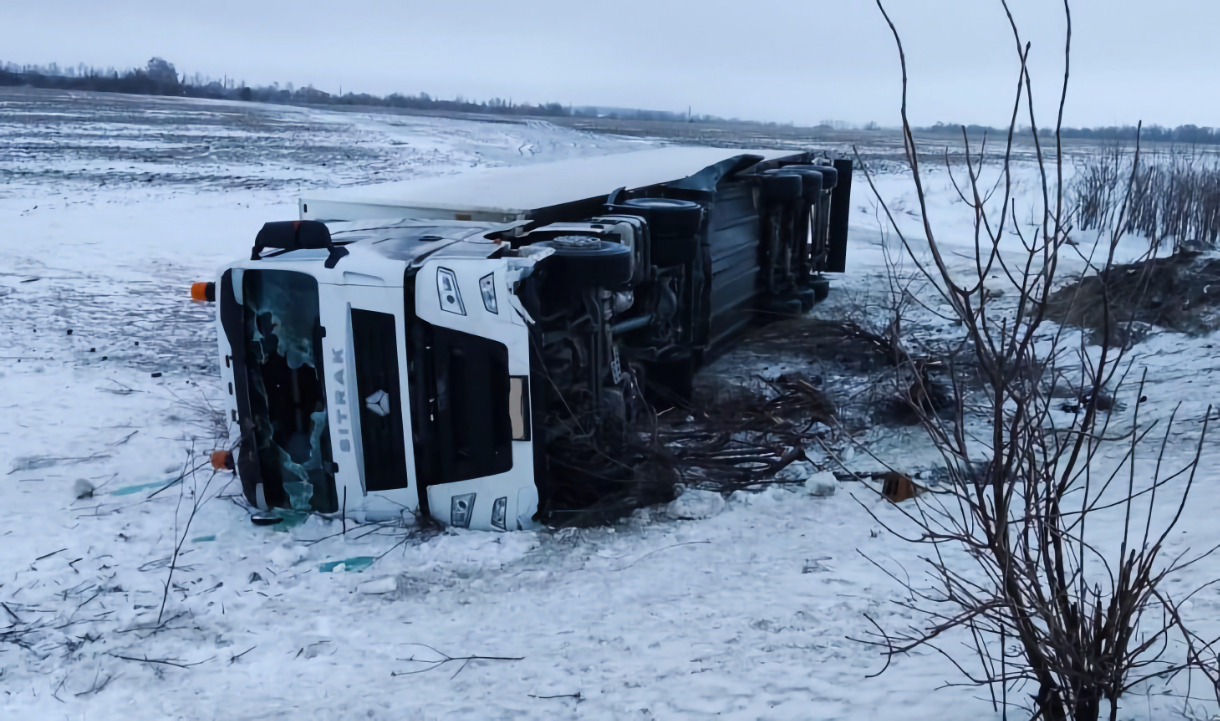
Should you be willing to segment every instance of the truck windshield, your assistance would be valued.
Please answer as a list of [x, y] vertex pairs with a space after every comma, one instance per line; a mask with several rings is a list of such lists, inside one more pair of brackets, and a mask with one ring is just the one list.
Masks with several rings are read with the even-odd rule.
[[277, 270], [246, 270], [242, 280], [244, 327], [244, 362], [258, 463], [269, 505], [288, 505], [297, 510], [334, 511], [336, 504], [326, 408], [317, 280], [307, 274]]
[[408, 356], [412, 406], [411, 421], [421, 502], [426, 504], [425, 488], [429, 485], [473, 479], [507, 472], [512, 469], [512, 449], [513, 431], [510, 415], [510, 382], [507, 346], [494, 340], [430, 324], [417, 317], [414, 311], [414, 278], [410, 278], [406, 292], [409, 333]]

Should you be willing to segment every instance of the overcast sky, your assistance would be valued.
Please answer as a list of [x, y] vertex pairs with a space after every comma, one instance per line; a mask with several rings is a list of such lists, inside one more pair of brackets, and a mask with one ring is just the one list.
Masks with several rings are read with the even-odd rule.
[[[901, 76], [893, 40], [873, 0], [346, 0], [204, 0], [191, 3], [135, 0], [9, 0], [0, 23], [0, 61], [138, 67], [156, 54], [174, 63], [180, 72], [235, 77], [256, 85], [279, 81], [336, 91], [426, 93], [441, 97], [509, 97], [518, 101], [685, 110], [728, 117], [811, 123], [829, 119], [897, 125]], [[1073, 0], [1072, 80], [1065, 120], [1068, 125], [1146, 124], [1220, 126], [1216, 73], [1220, 63], [1220, 1], [1205, 0]], [[911, 77], [912, 121], [1006, 125], [1018, 69], [1014, 40], [998, 0], [890, 0], [886, 5], [904, 37]], [[1034, 95], [1044, 124], [1050, 124], [1062, 77], [1064, 18], [1061, 0], [1009, 0], [1024, 37], [1033, 43]]]

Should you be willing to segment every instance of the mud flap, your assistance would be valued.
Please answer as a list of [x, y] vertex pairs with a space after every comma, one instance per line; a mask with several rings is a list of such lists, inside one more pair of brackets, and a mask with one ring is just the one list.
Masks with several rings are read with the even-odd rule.
[[832, 163], [838, 174], [838, 182], [832, 193], [831, 204], [828, 252], [824, 272], [839, 273], [845, 272], [849, 223], [851, 208], [850, 198], [852, 179], [852, 161], [848, 159], [837, 159]]

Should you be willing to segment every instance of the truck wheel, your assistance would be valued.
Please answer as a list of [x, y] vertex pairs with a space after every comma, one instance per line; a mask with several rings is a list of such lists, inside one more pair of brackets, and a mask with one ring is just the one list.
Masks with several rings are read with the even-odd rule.
[[561, 272], [575, 284], [585, 287], [615, 288], [628, 283], [632, 277], [633, 254], [630, 248], [621, 244], [602, 240], [593, 236], [562, 236], [535, 244], [540, 247], [549, 247], [555, 250], [554, 257]]
[[767, 171], [760, 176], [764, 198], [769, 202], [787, 202], [802, 198], [802, 178], [798, 174], [790, 172], [786, 173], [779, 171]]
[[648, 221], [651, 237], [687, 237], [697, 235], [702, 222], [702, 208], [699, 204], [689, 201], [661, 198], [638, 198], [623, 201], [619, 207], [629, 209], [623, 212], [637, 211]]
[[838, 172], [833, 166], [826, 165], [804, 164], [798, 164], [784, 167], [779, 170], [801, 171], [799, 170], [816, 171], [822, 175], [822, 186], [821, 190], [826, 191], [831, 190], [837, 186]]
[[672, 402], [676, 399], [689, 401], [693, 395], [693, 379], [696, 366], [693, 358], [688, 357], [665, 361], [658, 361], [648, 364], [646, 379], [647, 384], [646, 391], [655, 402]]
[[824, 300], [829, 296], [830, 288], [830, 281], [823, 278], [814, 278], [809, 284], [810, 288], [814, 291], [814, 298], [815, 302], [820, 302]]
[[787, 172], [802, 175], [803, 198], [806, 203], [812, 204], [817, 202], [823, 189], [823, 175], [816, 166], [808, 165], [794, 165], [781, 168], [779, 172]]
[[798, 291], [798, 298], [801, 304], [801, 309], [803, 313], [807, 313], [812, 309], [816, 302], [815, 291], [809, 288], [805, 288]]

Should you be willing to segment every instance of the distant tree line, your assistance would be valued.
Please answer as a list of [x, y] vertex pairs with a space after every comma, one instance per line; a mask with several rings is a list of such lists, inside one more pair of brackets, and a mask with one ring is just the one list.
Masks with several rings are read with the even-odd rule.
[[485, 101], [471, 101], [460, 97], [450, 100], [434, 98], [427, 93], [408, 95], [397, 93], [381, 96], [364, 93], [331, 94], [308, 85], [297, 89], [292, 83], [256, 87], [230, 78], [218, 80], [197, 73], [192, 76], [178, 73], [174, 65], [160, 58], [152, 58], [144, 68], [117, 70], [112, 67], [103, 69], [82, 65], [62, 67], [54, 63], [44, 66], [0, 62], [0, 86], [11, 86], [251, 101], [285, 104], [341, 105], [389, 107], [509, 115], [555, 117], [581, 117], [682, 122], [721, 120], [714, 116], [654, 110], [597, 107], [573, 107], [554, 102], [539, 104], [520, 103], [498, 98]]
[[54, 63], [44, 66], [0, 63], [0, 86], [20, 86], [41, 88], [252, 101], [286, 104], [360, 105], [515, 115], [544, 116], [567, 116], [576, 114], [572, 109], [558, 103], [530, 104], [496, 98], [488, 101], [476, 102], [463, 99], [443, 100], [422, 93], [413, 96], [396, 93], [385, 96], [357, 93], [333, 94], [308, 86], [295, 88], [292, 83], [255, 87], [234, 79], [217, 80], [196, 73], [193, 77], [178, 73], [174, 65], [161, 58], [152, 58], [145, 67], [123, 70], [95, 68], [83, 65], [61, 67]]
[[[608, 118], [626, 120], [682, 122], [713, 122], [723, 120], [715, 116], [666, 111], [589, 106], [573, 107], [554, 102], [538, 104], [520, 103], [498, 98], [485, 101], [471, 101], [460, 96], [451, 100], [435, 98], [426, 93], [407, 95], [396, 93], [384, 96], [360, 93], [331, 94], [309, 85], [297, 88], [291, 83], [255, 87], [234, 79], [226, 78], [219, 80], [198, 74], [179, 74], [173, 64], [155, 56], [142, 68], [120, 70], [110, 67], [104, 69], [83, 65], [63, 66], [53, 63], [43, 66], [0, 62], [0, 86], [20, 86], [40, 88], [236, 100], [288, 104], [370, 106], [524, 116]], [[1187, 125], [1171, 128], [1153, 125], [1143, 127], [1142, 140], [1194, 144], [1220, 144], [1220, 129]], [[1093, 128], [1062, 128], [1062, 137], [1110, 141], [1134, 141], [1136, 134], [1135, 126]], [[923, 135], [960, 136], [962, 125], [938, 123], [914, 130]], [[996, 137], [1007, 131], [979, 125], [966, 125], [966, 130], [972, 137], [987, 133]], [[849, 124], [824, 121], [817, 127], [841, 129]], [[866, 130], [881, 130], [876, 122], [861, 126]], [[1053, 130], [1044, 128], [1039, 131], [1040, 136], [1053, 136]], [[1030, 128], [1019, 129], [1021, 135], [1030, 136]], [[774, 127], [778, 123], [757, 123]]]
[[[1145, 126], [1138, 133], [1143, 142], [1162, 142], [1184, 144], [1220, 144], [1220, 129], [1187, 124], [1172, 128], [1155, 125]], [[1084, 139], [1104, 141], [1135, 141], [1137, 133], [1136, 126], [1110, 126], [1093, 128], [1061, 128], [1061, 135], [1065, 138]], [[937, 123], [932, 126], [915, 128], [915, 132], [926, 135], [942, 135], [960, 137], [963, 125]], [[992, 136], [1004, 135], [1008, 131], [974, 124], [964, 126], [969, 135], [976, 136], [986, 133]], [[1039, 137], [1054, 138], [1054, 128], [1040, 128]], [[1029, 126], [1022, 126], [1017, 133], [1027, 137], [1032, 134]]]
[[23, 86], [72, 90], [86, 90], [153, 95], [184, 95], [186, 86], [181, 82], [173, 65], [160, 58], [152, 58], [144, 68], [120, 72], [110, 68], [103, 70], [82, 65], [61, 67], [54, 63], [46, 66], [21, 66], [11, 63], [0, 63], [0, 86]]
[[41, 88], [221, 99], [287, 104], [372, 106], [524, 116], [609, 118], [624, 120], [684, 122], [709, 122], [722, 120], [715, 116], [666, 111], [591, 106], [573, 107], [554, 102], [539, 104], [520, 103], [498, 98], [485, 101], [472, 101], [460, 97], [450, 100], [434, 98], [427, 93], [408, 95], [397, 93], [381, 96], [364, 93], [331, 94], [309, 85], [297, 88], [291, 83], [255, 87], [235, 79], [225, 78], [219, 80], [196, 73], [192, 75], [178, 73], [174, 65], [161, 58], [152, 58], [144, 68], [120, 70], [110, 67], [104, 69], [84, 65], [60, 66], [54, 63], [43, 66], [0, 62], [0, 86], [20, 86]]

